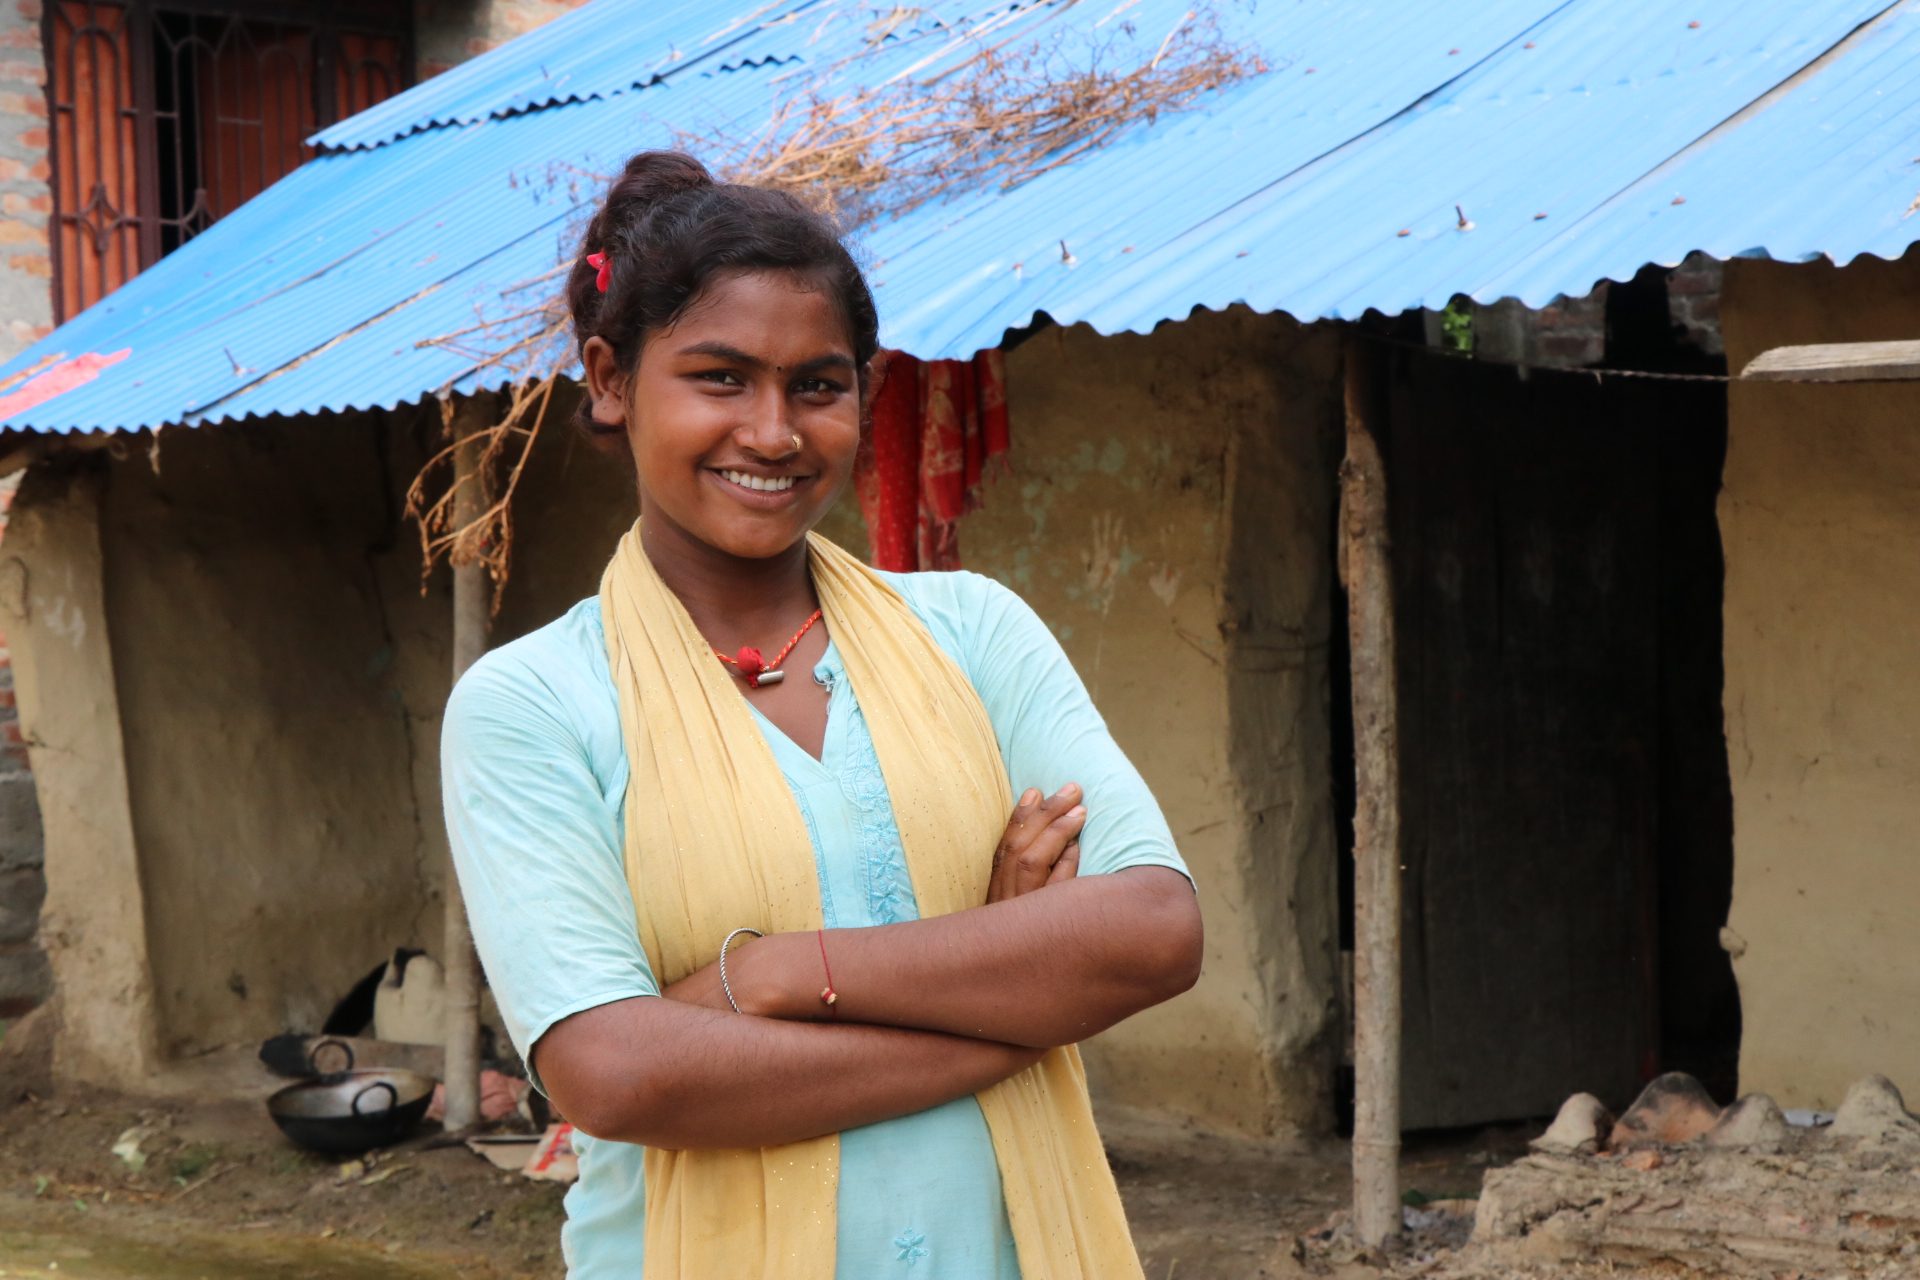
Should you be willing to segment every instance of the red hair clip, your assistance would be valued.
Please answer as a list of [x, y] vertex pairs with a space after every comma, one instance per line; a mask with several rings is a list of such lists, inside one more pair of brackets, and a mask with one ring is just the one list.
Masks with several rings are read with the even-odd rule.
[[585, 260], [588, 265], [596, 269], [596, 285], [599, 292], [603, 294], [607, 292], [609, 287], [611, 272], [609, 255], [604, 251], [587, 255]]

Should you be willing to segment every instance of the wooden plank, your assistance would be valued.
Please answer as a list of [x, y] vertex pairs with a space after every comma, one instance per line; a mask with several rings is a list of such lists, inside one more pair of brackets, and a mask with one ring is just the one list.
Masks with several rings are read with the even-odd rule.
[[1825, 344], [1779, 347], [1761, 353], [1743, 369], [1741, 379], [1751, 381], [1819, 382], [1900, 381], [1920, 379], [1920, 340]]

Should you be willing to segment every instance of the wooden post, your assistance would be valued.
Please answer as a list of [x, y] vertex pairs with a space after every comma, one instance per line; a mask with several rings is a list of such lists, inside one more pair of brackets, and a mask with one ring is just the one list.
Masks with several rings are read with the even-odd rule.
[[1402, 1222], [1398, 1176], [1400, 1139], [1401, 905], [1396, 664], [1386, 477], [1380, 445], [1382, 365], [1378, 346], [1350, 335], [1345, 352], [1346, 455], [1341, 468], [1340, 564], [1348, 596], [1356, 792], [1354, 831], [1355, 882], [1353, 1219], [1358, 1242], [1373, 1247], [1400, 1231]]
[[[459, 884], [450, 861], [443, 873], [443, 958], [446, 1011], [444, 1128], [450, 1133], [472, 1128], [479, 1122], [479, 1073], [478, 962]], [[487, 505], [479, 464], [484, 445], [477, 435], [495, 422], [495, 396], [483, 393], [466, 399], [456, 410], [452, 427], [457, 446], [454, 456], [454, 528], [461, 529], [480, 517]], [[452, 677], [456, 681], [486, 651], [490, 617], [489, 580], [484, 564], [453, 565]]]

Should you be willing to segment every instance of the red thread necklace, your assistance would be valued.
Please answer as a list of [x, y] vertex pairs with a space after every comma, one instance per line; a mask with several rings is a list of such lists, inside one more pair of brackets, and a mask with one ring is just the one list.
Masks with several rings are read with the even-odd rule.
[[822, 617], [822, 610], [816, 609], [776, 656], [770, 664], [764, 660], [761, 650], [752, 646], [742, 647], [737, 655], [731, 656], [714, 649], [715, 656], [722, 662], [735, 668], [738, 674], [744, 678], [749, 688], [758, 688], [763, 685], [780, 683], [784, 678], [782, 665], [800, 640]]

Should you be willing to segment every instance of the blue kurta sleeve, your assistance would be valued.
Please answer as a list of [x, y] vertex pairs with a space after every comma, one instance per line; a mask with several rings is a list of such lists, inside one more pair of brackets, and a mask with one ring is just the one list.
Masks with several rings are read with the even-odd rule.
[[1084, 788], [1089, 821], [1082, 835], [1080, 874], [1101, 874], [1139, 866], [1164, 866], [1191, 877], [1178, 852], [1163, 813], [1139, 773], [1112, 736], [1064, 651], [1038, 615], [1016, 593], [991, 579], [972, 573], [914, 575], [916, 585], [925, 580], [929, 605], [939, 595], [937, 630], [953, 629], [963, 661], [994, 725], [1016, 799], [1029, 786], [1049, 795], [1070, 780]]
[[624, 873], [618, 796], [609, 799], [593, 770], [585, 743], [569, 715], [569, 702], [509, 647], [483, 657], [460, 681], [447, 706], [442, 735], [442, 781], [445, 818], [458, 877], [481, 958], [506, 1026], [523, 1059], [531, 1065], [533, 1047], [551, 1026], [570, 1015], [611, 1001], [660, 993], [636, 930], [634, 903]]

